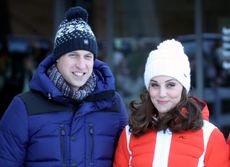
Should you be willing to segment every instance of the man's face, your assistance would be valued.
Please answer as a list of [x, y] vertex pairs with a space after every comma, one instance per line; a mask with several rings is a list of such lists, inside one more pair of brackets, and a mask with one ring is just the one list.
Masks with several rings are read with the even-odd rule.
[[69, 84], [73, 90], [77, 90], [85, 84], [91, 75], [93, 70], [94, 60], [94, 56], [91, 52], [83, 50], [74, 50], [76, 51], [69, 52], [65, 54], [58, 59], [57, 60], [57, 67], [59, 71], [62, 75], [63, 77]]

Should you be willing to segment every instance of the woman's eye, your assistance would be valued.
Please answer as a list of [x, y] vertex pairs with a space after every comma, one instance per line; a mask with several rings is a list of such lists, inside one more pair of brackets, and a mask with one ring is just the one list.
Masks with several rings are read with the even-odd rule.
[[150, 83], [151, 87], [158, 87], [159, 85], [155, 83], [151, 83], [151, 85]]
[[169, 88], [176, 86], [175, 85], [175, 83], [168, 83], [167, 86]]

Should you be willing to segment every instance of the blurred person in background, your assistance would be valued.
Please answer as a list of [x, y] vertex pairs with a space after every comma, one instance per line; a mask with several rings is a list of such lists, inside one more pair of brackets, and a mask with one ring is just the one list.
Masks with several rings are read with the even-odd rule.
[[130, 166], [137, 167], [196, 167], [229, 167], [229, 149], [223, 134], [217, 127], [208, 121], [209, 111], [206, 103], [195, 97], [189, 96], [191, 84], [190, 74], [191, 70], [189, 61], [181, 43], [173, 39], [164, 41], [158, 45], [157, 49], [150, 52], [145, 66], [144, 77], [145, 86], [147, 90], [140, 95], [140, 100], [135, 100], [130, 103], [130, 114], [129, 123], [123, 131], [120, 137], [116, 152], [113, 167], [126, 167]]
[[77, 6], [69, 9], [66, 13], [66, 17], [60, 25], [57, 31], [54, 42], [54, 48], [52, 54], [46, 57], [38, 66], [29, 84], [30, 91], [15, 96], [11, 103], [4, 114], [0, 122], [0, 166], [9, 167], [20, 167], [24, 166], [29, 167], [62, 167], [60, 166], [72, 167], [76, 166], [81, 167], [85, 166], [100, 167], [111, 167], [117, 142], [123, 128], [127, 125], [128, 115], [123, 102], [120, 96], [115, 89], [115, 83], [113, 75], [109, 67], [103, 62], [97, 59], [98, 49], [96, 38], [87, 22], [88, 18], [88, 13], [84, 8]]
[[1, 103], [0, 108], [1, 112], [0, 119], [12, 100], [14, 96], [22, 92], [28, 91], [29, 89], [28, 84], [33, 74], [35, 69], [36, 63], [34, 59], [34, 55], [26, 53], [14, 52], [16, 53], [8, 53], [7, 58], [4, 62], [3, 60], [4, 65], [1, 69], [0, 76], [0, 99]]
[[0, 107], [1, 113], [1, 118], [6, 109], [14, 96], [22, 91], [23, 80], [22, 75], [23, 77], [22, 59], [24, 56], [23, 54], [17, 53], [12, 54], [8, 52], [7, 51], [7, 55], [3, 56], [5, 57], [2, 63], [1, 70], [1, 82], [0, 99], [1, 103]]

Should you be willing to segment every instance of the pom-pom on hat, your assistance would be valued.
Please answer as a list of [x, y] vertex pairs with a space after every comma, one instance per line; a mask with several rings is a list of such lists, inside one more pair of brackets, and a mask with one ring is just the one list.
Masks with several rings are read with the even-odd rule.
[[75, 7], [73, 7], [68, 10], [65, 14], [65, 18], [61, 23], [58, 28], [54, 41], [53, 57], [54, 56], [56, 60], [64, 54], [75, 50], [85, 50], [89, 51], [94, 54], [94, 59], [97, 55], [98, 49], [96, 38], [93, 32], [87, 22], [88, 22], [88, 15], [87, 11], [83, 8], [79, 6]]
[[157, 46], [157, 49], [150, 52], [145, 66], [144, 79], [145, 85], [148, 91], [150, 81], [153, 77], [161, 75], [169, 76], [174, 78], [180, 82], [186, 90], [188, 94], [190, 88], [190, 84], [191, 80], [190, 75], [190, 64], [187, 56], [184, 52], [184, 49], [181, 43], [173, 39], [169, 40], [166, 40], [161, 43]]

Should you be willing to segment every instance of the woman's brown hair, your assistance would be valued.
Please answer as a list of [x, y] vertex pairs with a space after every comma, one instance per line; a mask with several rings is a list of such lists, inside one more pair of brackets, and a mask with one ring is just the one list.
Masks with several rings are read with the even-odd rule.
[[181, 99], [177, 105], [161, 118], [158, 117], [158, 112], [152, 103], [149, 95], [148, 90], [140, 94], [140, 101], [135, 100], [130, 103], [129, 108], [131, 113], [130, 114], [129, 122], [130, 130], [134, 135], [139, 136], [143, 134], [152, 129], [156, 131], [164, 130], [169, 129], [173, 132], [180, 132], [188, 130], [194, 131], [200, 129], [203, 125], [203, 120], [200, 108], [195, 100], [190, 97], [189, 98], [185, 89], [183, 89]]

